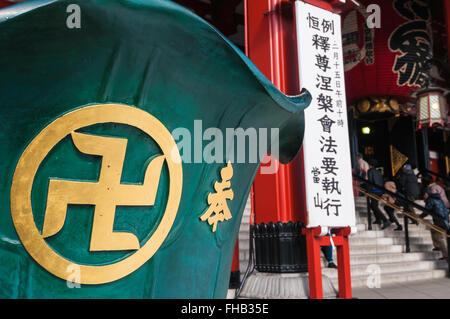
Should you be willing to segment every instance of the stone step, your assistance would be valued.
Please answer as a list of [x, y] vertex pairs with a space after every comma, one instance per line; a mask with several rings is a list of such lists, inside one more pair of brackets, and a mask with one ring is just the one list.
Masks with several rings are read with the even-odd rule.
[[[373, 238], [367, 237], [353, 237], [349, 238], [350, 249], [352, 249], [356, 246], [360, 246], [375, 245], [373, 244], [380, 245], [405, 245], [405, 240], [404, 236], [399, 236], [397, 237], [377, 237]], [[410, 244], [432, 244], [431, 236], [427, 236], [423, 237], [410, 237], [409, 240]]]
[[[364, 205], [366, 205], [367, 201], [367, 197], [363, 196], [357, 196], [355, 197], [354, 198], [355, 202], [355, 206]], [[425, 205], [424, 200], [415, 200], [417, 201], [413, 201], [417, 204], [423, 206]]]
[[[408, 230], [410, 234], [419, 234], [421, 235], [430, 232], [430, 228], [429, 228], [422, 224], [416, 225], [412, 224], [408, 224]], [[357, 225], [364, 225], [364, 228], [358, 229], [359, 232], [366, 230], [368, 230], [368, 226], [367, 222], [361, 221], [357, 221]], [[377, 231], [383, 230], [382, 229], [382, 225], [376, 224], [372, 224], [372, 231], [376, 230]], [[396, 225], [392, 223], [389, 227], [384, 230], [386, 231], [393, 231], [396, 227]], [[400, 225], [402, 226], [404, 231], [404, 222], [399, 220]]]
[[[357, 224], [359, 223], [364, 224], [368, 224], [368, 221], [367, 216], [356, 215], [356, 216], [355, 220]], [[401, 225], [404, 225], [404, 220], [403, 215], [396, 215], [397, 220], [398, 220]], [[432, 223], [432, 219], [427, 217], [426, 219], [425, 217], [425, 221]], [[375, 217], [373, 215], [372, 218], [372, 225], [374, 226], [373, 222], [375, 221]], [[425, 226], [419, 223], [419, 226], [423, 227], [427, 227]], [[388, 218], [388, 215], [386, 214], [383, 215], [387, 218]], [[409, 224], [409, 225], [414, 226], [416, 226], [410, 223]], [[364, 215], [363, 213], [362, 215]]]
[[[363, 264], [351, 266], [351, 273], [352, 277], [356, 277], [367, 276], [373, 274], [373, 267], [371, 270], [371, 267], [377, 266], [382, 276], [387, 274], [394, 273], [400, 274], [404, 272], [410, 272], [429, 271], [437, 269], [446, 269], [447, 265], [447, 261], [433, 260], [425, 260], [421, 261], [410, 261], [390, 263]], [[338, 274], [336, 269], [324, 268], [322, 271], [324, 275], [328, 276], [330, 278], [337, 278]]]
[[[381, 254], [388, 253], [402, 253], [406, 251], [404, 245], [357, 245], [350, 247], [350, 256], [355, 255]], [[433, 245], [429, 244], [411, 244], [410, 246], [411, 252], [416, 252], [431, 251]]]
[[[396, 226], [394, 225], [382, 230], [378, 227], [373, 227], [372, 231], [365, 231], [363, 230], [351, 235], [350, 234], [350, 238], [364, 238], [387, 237], [404, 237], [404, 231], [394, 231]], [[408, 227], [408, 232], [410, 237], [425, 237], [430, 236], [430, 230], [423, 228], [418, 228], [415, 226], [411, 227]]]
[[436, 260], [441, 257], [441, 253], [436, 251], [431, 251], [427, 252], [423, 252], [401, 253], [385, 253], [375, 254], [355, 255], [351, 255], [350, 261], [351, 266], [364, 264], [387, 263], [404, 262], [413, 261], [432, 260]]
[[[381, 274], [380, 279], [379, 288], [384, 287], [388, 287], [393, 284], [397, 283], [401, 283], [415, 281], [423, 281], [433, 279], [441, 278], [445, 278], [447, 273], [446, 269], [432, 269], [434, 270], [422, 271], [403, 272], [395, 273]], [[373, 285], [373, 281], [369, 279], [369, 274], [361, 276], [352, 276], [352, 288], [367, 287], [371, 284]], [[330, 278], [330, 280], [338, 290], [338, 278]]]

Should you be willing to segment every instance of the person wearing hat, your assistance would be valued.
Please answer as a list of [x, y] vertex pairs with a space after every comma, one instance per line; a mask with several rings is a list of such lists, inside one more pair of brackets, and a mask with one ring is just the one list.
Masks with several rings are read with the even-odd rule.
[[[444, 188], [434, 181], [433, 178], [429, 175], [424, 175], [422, 179], [422, 184], [426, 191], [429, 189], [432, 193], [439, 194], [440, 198], [444, 204], [445, 208], [449, 209], [450, 207], [450, 203], [446, 195]], [[433, 244], [433, 251], [437, 251], [441, 249], [439, 248], [440, 244], [440, 234], [432, 230], [431, 232]]]
[[[424, 218], [429, 215], [432, 215], [433, 220], [433, 224], [438, 227], [445, 231], [449, 229], [448, 210], [445, 206], [443, 201], [438, 193], [434, 193], [432, 189], [428, 187], [424, 195], [424, 199], [426, 203], [425, 208], [426, 211], [422, 213], [419, 217]], [[436, 242], [437, 246], [441, 251], [443, 256], [441, 259], [448, 259], [448, 254], [445, 235], [432, 229], [431, 230], [431, 235], [434, 242]]]
[[[370, 159], [368, 162], [369, 166], [368, 175], [368, 181], [377, 186], [369, 185], [367, 187], [370, 192], [380, 197], [382, 196], [382, 190], [375, 187], [378, 186], [383, 187], [383, 178], [382, 174], [379, 170], [375, 169], [378, 164], [375, 159]], [[369, 204], [375, 216], [376, 221], [372, 224], [382, 224], [382, 229], [389, 227], [391, 223], [384, 215], [381, 211], [378, 205], [378, 201], [373, 198], [369, 198]]]

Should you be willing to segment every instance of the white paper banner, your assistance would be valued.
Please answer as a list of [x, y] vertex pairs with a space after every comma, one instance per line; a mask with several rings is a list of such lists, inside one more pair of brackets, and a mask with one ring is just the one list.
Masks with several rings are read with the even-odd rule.
[[300, 1], [295, 2], [300, 82], [302, 87], [308, 88], [313, 98], [310, 106], [305, 110], [305, 134], [303, 144], [307, 208], [308, 214], [307, 227], [336, 227], [355, 226], [355, 209], [354, 202], [346, 104], [340, 16]]

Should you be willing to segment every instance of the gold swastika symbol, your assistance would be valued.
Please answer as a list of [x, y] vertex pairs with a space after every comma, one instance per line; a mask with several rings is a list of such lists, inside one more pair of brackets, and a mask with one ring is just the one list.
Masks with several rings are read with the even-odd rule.
[[[67, 269], [75, 264], [80, 268], [80, 284], [102, 284], [117, 280], [135, 271], [154, 255], [169, 234], [177, 214], [182, 192], [183, 178], [181, 157], [177, 146], [171, 134], [159, 120], [144, 110], [123, 104], [99, 104], [82, 107], [58, 117], [41, 131], [24, 150], [16, 166], [11, 185], [11, 215], [18, 235], [24, 247], [35, 261], [52, 274], [66, 280], [70, 274]], [[38, 230], [34, 218], [31, 200], [31, 196], [34, 180], [40, 165], [55, 146], [67, 136], [70, 136], [76, 148], [82, 153], [101, 156], [101, 166], [98, 181], [77, 181], [50, 179], [49, 184], [42, 233]], [[64, 227], [68, 204], [95, 205], [89, 251], [104, 251], [133, 250], [133, 253], [108, 264], [94, 265], [78, 264], [56, 252], [45, 239], [56, 234]], [[156, 142], [162, 153], [156, 154], [145, 168], [144, 179], [142, 185], [120, 184], [128, 139], [79, 133], [78, 129], [106, 123], [115, 123], [132, 126], [143, 132]], [[132, 233], [113, 231], [116, 206], [154, 206], [164, 164], [168, 168], [168, 187], [167, 202], [161, 219], [149, 238], [140, 244], [137, 237]], [[69, 227], [83, 227], [71, 223]]]
[[74, 143], [79, 151], [86, 154], [102, 156], [102, 163], [98, 182], [81, 182], [50, 179], [45, 219], [44, 219], [43, 234], [44, 238], [54, 235], [63, 227], [66, 216], [67, 204], [90, 204], [95, 205], [94, 217], [90, 247], [90, 251], [131, 250], [140, 248], [137, 237], [131, 233], [113, 232], [114, 217], [116, 206], [149, 206], [154, 204], [159, 182], [162, 166], [164, 162], [164, 156], [158, 156], [151, 161], [147, 167], [143, 185], [121, 185], [120, 181], [126, 152], [127, 139], [97, 136], [72, 132], [71, 136]]

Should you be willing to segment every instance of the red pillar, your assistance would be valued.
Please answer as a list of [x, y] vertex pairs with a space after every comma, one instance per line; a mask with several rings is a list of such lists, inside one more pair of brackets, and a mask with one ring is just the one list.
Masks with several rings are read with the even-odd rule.
[[239, 253], [239, 239], [237, 239], [235, 246], [234, 251], [231, 269], [231, 273], [229, 287], [231, 289], [235, 289], [239, 288], [240, 282], [240, 274]]
[[[284, 0], [245, 0], [246, 35], [246, 54], [259, 69], [284, 93], [290, 95], [300, 94], [299, 88], [297, 66], [297, 57], [295, 27], [292, 2]], [[300, 153], [289, 165], [282, 165], [273, 158], [270, 159], [271, 163], [261, 165], [279, 165], [277, 173], [273, 174], [261, 174], [261, 169], [258, 173], [253, 184], [254, 194], [255, 223], [288, 222], [305, 221], [302, 217], [304, 201], [302, 188], [304, 183], [300, 181], [302, 177], [302, 158]]]

